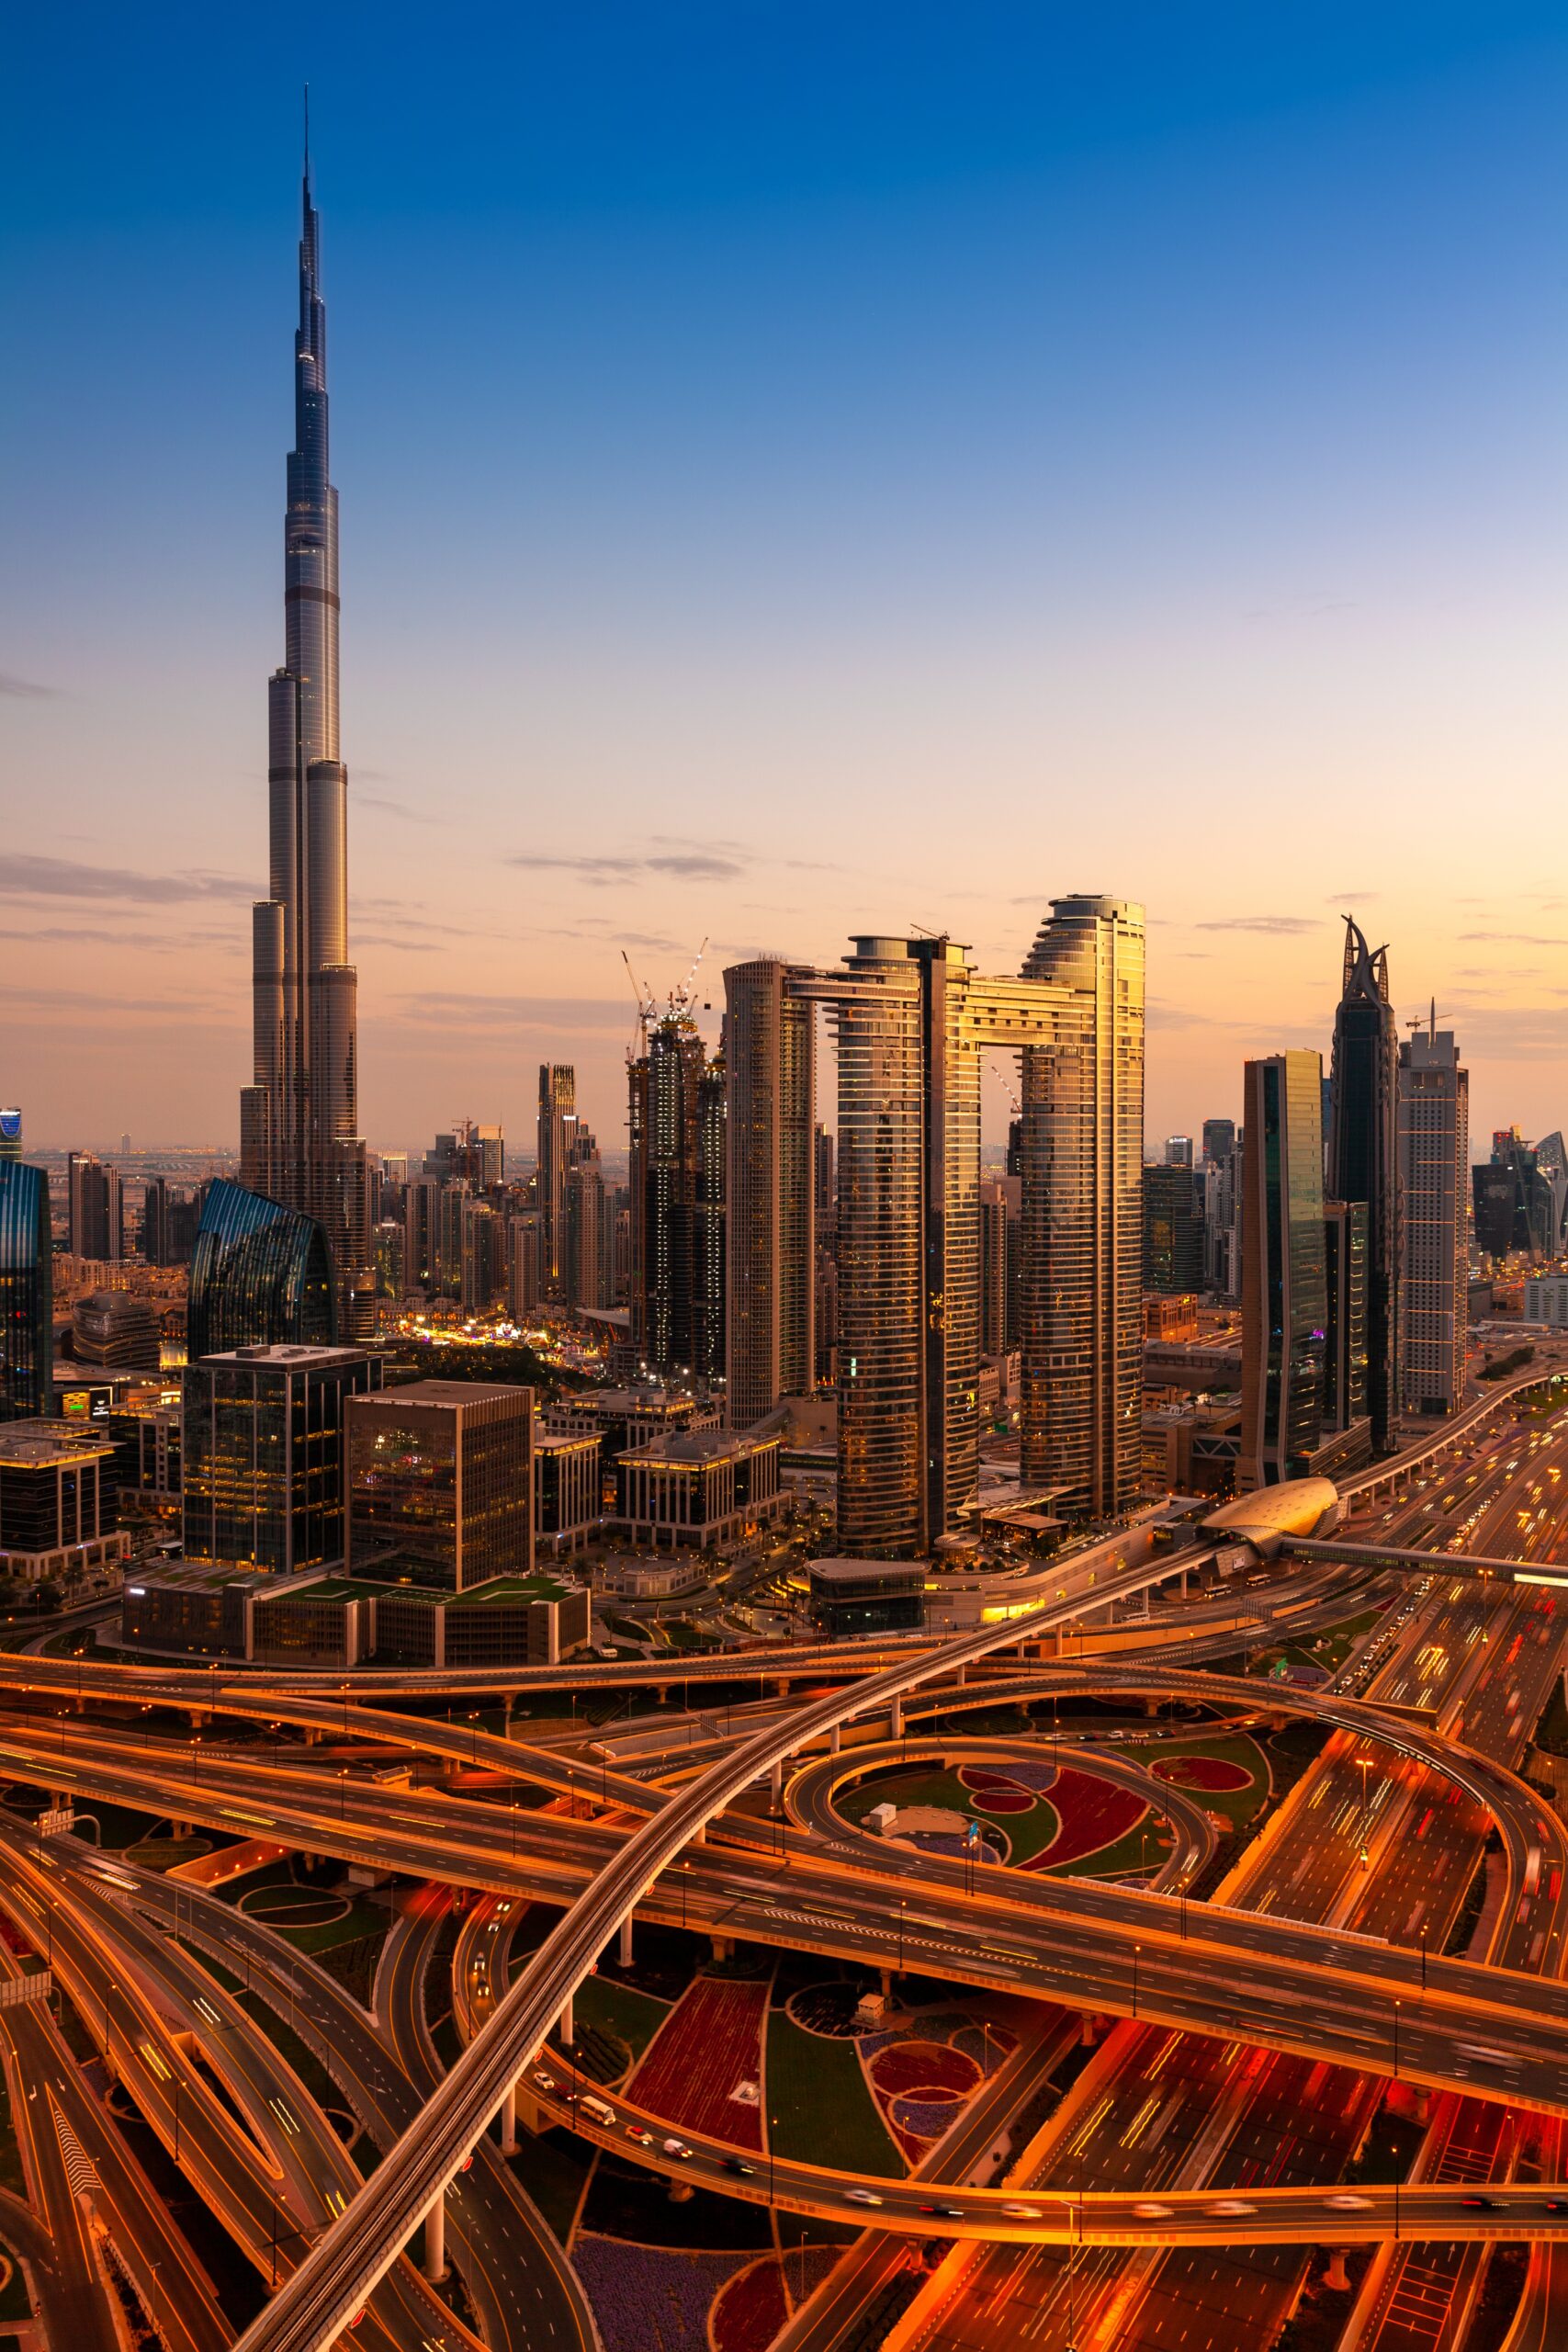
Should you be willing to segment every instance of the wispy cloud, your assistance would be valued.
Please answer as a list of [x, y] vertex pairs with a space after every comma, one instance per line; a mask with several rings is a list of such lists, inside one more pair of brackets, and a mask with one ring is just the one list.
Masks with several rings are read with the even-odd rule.
[[1479, 944], [1502, 944], [1552, 947], [1568, 946], [1568, 937], [1562, 935], [1548, 935], [1506, 932], [1477, 931], [1459, 934], [1460, 941]]
[[1321, 927], [1321, 919], [1273, 914], [1256, 914], [1210, 920], [1193, 926], [1202, 932], [1238, 932], [1283, 936], [1303, 934]]
[[0, 855], [0, 898], [17, 899], [110, 899], [141, 904], [172, 903], [210, 899], [247, 899], [256, 895], [254, 885], [243, 879], [198, 869], [151, 875], [126, 868], [99, 866], [45, 856], [17, 853]]
[[451, 991], [406, 992], [393, 1000], [406, 1023], [448, 1028], [600, 1031], [624, 1031], [636, 1015], [629, 999], [565, 999], [546, 997], [473, 994]]
[[365, 792], [350, 787], [355, 807], [390, 815], [403, 821], [423, 825], [434, 825], [442, 820], [434, 813], [415, 809], [403, 801], [390, 796]]
[[505, 862], [519, 869], [573, 874], [596, 888], [652, 876], [698, 882], [732, 880], [760, 866], [823, 873], [841, 870], [826, 862], [790, 857], [775, 857], [742, 843], [723, 840], [693, 841], [682, 837], [655, 835], [642, 850], [597, 854], [526, 852], [514, 854]]
[[742, 864], [704, 850], [631, 855], [557, 855], [527, 853], [514, 855], [506, 862], [521, 869], [571, 873], [597, 887], [654, 875], [686, 880], [719, 880], [738, 878], [746, 869]]
[[11, 673], [0, 672], [0, 696], [25, 699], [41, 699], [57, 697], [61, 690], [51, 686], [22, 678]]

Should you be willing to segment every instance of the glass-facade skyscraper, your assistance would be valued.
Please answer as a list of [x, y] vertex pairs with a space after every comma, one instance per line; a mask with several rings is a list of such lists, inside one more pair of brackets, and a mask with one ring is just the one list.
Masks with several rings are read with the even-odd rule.
[[726, 1058], [729, 1102], [727, 1144], [727, 1364], [729, 1425], [747, 1430], [773, 1409], [784, 1396], [809, 1394], [815, 1385], [814, 1315], [818, 1140], [815, 1130], [815, 1018], [813, 1007], [789, 993], [790, 967], [778, 959], [761, 959], [726, 969]]
[[1404, 1250], [1401, 1298], [1404, 1329], [1402, 1356], [1404, 1407], [1428, 1416], [1456, 1411], [1464, 1399], [1468, 1268], [1466, 1206], [1469, 1178], [1468, 1080], [1452, 1031], [1437, 1031], [1435, 1018], [1400, 1047], [1399, 1144]]
[[271, 1344], [331, 1345], [336, 1338], [334, 1286], [325, 1232], [315, 1220], [232, 1182], [218, 1179], [208, 1186], [191, 1267], [187, 1317], [187, 1355], [190, 1362], [243, 1347]]
[[1101, 1520], [1130, 1507], [1141, 1476], [1143, 1173], [1146, 929], [1143, 906], [1111, 897], [1077, 895], [1054, 900], [1024, 967], [1024, 975], [1064, 992], [1072, 1011], [1055, 1048], [1022, 1053], [1021, 1298], [1021, 1476], [1025, 1486], [1055, 1490], [1064, 1514]]
[[631, 1219], [630, 1331], [639, 1363], [654, 1375], [707, 1385], [723, 1378], [725, 1338], [725, 1101], [723, 1063], [709, 1059], [694, 1019], [677, 1004], [648, 1024], [645, 1050], [628, 1064]]
[[52, 1233], [47, 1170], [17, 1159], [0, 1159], [0, 1419], [46, 1417], [52, 1414], [53, 1294], [52, 1289]]
[[1393, 1010], [1390, 1002], [1386, 947], [1372, 952], [1357, 922], [1347, 917], [1340, 1000], [1335, 1018], [1326, 1181], [1332, 1198], [1366, 1206], [1366, 1405], [1374, 1452], [1390, 1452], [1397, 1442], [1397, 1420], [1401, 1404], [1399, 1284], [1401, 1246], [1397, 1127], [1398, 1038]]
[[372, 1336], [375, 1315], [366, 1154], [357, 1134], [356, 970], [348, 961], [346, 776], [340, 752], [338, 507], [329, 471], [325, 311], [321, 292], [320, 231], [307, 159], [302, 189], [299, 325], [295, 341], [295, 447], [288, 456], [285, 542], [286, 660], [269, 684], [269, 893], [253, 910], [254, 1080], [241, 1094], [242, 1182], [252, 1190], [315, 1218], [328, 1238], [340, 1329], [355, 1340]]
[[1243, 1406], [1237, 1479], [1243, 1492], [1307, 1475], [1321, 1437], [1327, 1326], [1326, 1250], [1323, 1175], [1321, 1057], [1314, 1051], [1295, 1050], [1247, 1062], [1244, 1065]]

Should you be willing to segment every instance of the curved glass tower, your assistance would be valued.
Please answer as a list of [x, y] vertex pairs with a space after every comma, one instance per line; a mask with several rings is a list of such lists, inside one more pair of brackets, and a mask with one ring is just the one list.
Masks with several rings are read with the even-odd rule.
[[263, 1344], [325, 1345], [336, 1340], [334, 1286], [326, 1235], [318, 1221], [238, 1185], [219, 1179], [209, 1185], [192, 1260], [188, 1301], [187, 1355], [192, 1366], [207, 1356]]
[[247, 1187], [319, 1220], [329, 1240], [341, 1327], [347, 1338], [370, 1337], [374, 1324], [364, 1148], [357, 1138], [356, 972], [347, 960], [346, 780], [339, 741], [338, 497], [329, 477], [325, 311], [320, 288], [320, 229], [307, 157], [302, 187], [299, 325], [295, 344], [296, 444], [288, 459], [285, 554], [286, 661], [269, 684], [269, 897], [253, 909], [254, 1080], [242, 1095], [242, 1181]]
[[52, 1237], [47, 1171], [39, 1166], [0, 1159], [0, 1419], [47, 1417], [52, 1413]]

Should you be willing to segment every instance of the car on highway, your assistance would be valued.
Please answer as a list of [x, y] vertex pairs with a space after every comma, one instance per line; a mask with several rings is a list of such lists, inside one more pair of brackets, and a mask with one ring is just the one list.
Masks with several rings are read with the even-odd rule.
[[628, 2122], [625, 2128], [625, 2135], [626, 2139], [645, 2146], [651, 2146], [655, 2144], [654, 2134], [645, 2127], [636, 2122]]
[[1479, 2193], [1463, 2196], [1460, 2202], [1465, 2209], [1473, 2211], [1489, 2211], [1495, 2210], [1495, 2200]]
[[740, 2158], [733, 2155], [727, 2155], [722, 2158], [723, 2168], [731, 2174], [742, 2177], [752, 2177], [756, 2170], [755, 2166]]
[[693, 2153], [691, 2147], [677, 2137], [669, 2135], [661, 2143], [662, 2152], [671, 2157], [682, 2160], [689, 2159]]
[[881, 2196], [866, 2188], [858, 2187], [846, 2189], [843, 2193], [847, 2200], [864, 2206], [879, 2207], [885, 2202]]
[[1221, 2199], [1204, 2210], [1210, 2216], [1220, 2218], [1241, 2218], [1254, 2216], [1258, 2210], [1254, 2205], [1236, 2199]]
[[1349, 2192], [1342, 2192], [1328, 2196], [1325, 2201], [1329, 2208], [1336, 2211], [1360, 2211], [1371, 2210], [1373, 2200], [1364, 2196]]
[[1168, 2205], [1151, 2199], [1143, 2199], [1134, 2203], [1133, 2210], [1135, 2216], [1145, 2219], [1160, 2220], [1171, 2217], [1173, 2210]]
[[946, 2203], [929, 2203], [920, 2205], [919, 2210], [922, 2213], [945, 2218], [963, 2218], [963, 2209]]
[[1026, 2204], [1010, 2201], [1002, 2204], [1001, 2211], [1006, 2217], [1027, 2222], [1037, 2222], [1043, 2217], [1038, 2210]]
[[556, 2079], [544, 2069], [538, 2069], [534, 2072], [533, 2080], [539, 2088], [547, 2092], [553, 2092], [557, 2087]]

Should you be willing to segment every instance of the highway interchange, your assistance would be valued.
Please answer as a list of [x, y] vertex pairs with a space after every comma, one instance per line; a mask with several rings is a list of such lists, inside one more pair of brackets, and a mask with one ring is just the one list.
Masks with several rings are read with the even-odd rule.
[[[570, 2265], [485, 2130], [519, 2080], [585, 2139], [623, 2147], [628, 2121], [667, 2137], [616, 2094], [612, 2130], [582, 2116], [583, 2085], [553, 2032], [572, 1991], [631, 1916], [1033, 1994], [1042, 2018], [1122, 2018], [1005, 2182], [976, 2188], [951, 2162], [938, 2215], [927, 2182], [881, 2183], [862, 2221], [954, 2243], [920, 2305], [931, 2345], [1004, 2342], [987, 2312], [1035, 2313], [1037, 2342], [1163, 2340], [1161, 2309], [1190, 2313], [1205, 2247], [1258, 2249], [1248, 2289], [1254, 2324], [1288, 2299], [1304, 2245], [1552, 2239], [1568, 2224], [1550, 2177], [1414, 2184], [1339, 2183], [1398, 2054], [1399, 2093], [1445, 2112], [1568, 2112], [1563, 1839], [1554, 1814], [1514, 1773], [1562, 1664], [1554, 1591], [1445, 1574], [1369, 1588], [1395, 1600], [1327, 1699], [1202, 1672], [1201, 1657], [1236, 1636], [1153, 1612], [1180, 1658], [1040, 1657], [1124, 1584], [1106, 1563], [1061, 1571], [1063, 1600], [942, 1645], [889, 1645], [867, 1657], [747, 1658], [758, 1698], [723, 1722], [673, 1716], [671, 1744], [628, 1759], [608, 1740], [514, 1739], [374, 1703], [366, 1682], [108, 1668], [9, 1658], [0, 1665], [0, 1766], [14, 1781], [395, 1868], [412, 1877], [570, 1906], [508, 1991], [503, 1966], [477, 1986], [478, 1929], [464, 1925], [453, 1967], [463, 2056], [443, 2075], [420, 2007], [433, 1939], [417, 1910], [393, 1925], [369, 2018], [325, 1972], [288, 1951], [289, 2019], [383, 2156], [366, 2184], [331, 2120], [221, 1976], [242, 1946], [281, 1984], [278, 1938], [216, 1898], [13, 1827], [0, 1840], [5, 1900], [158, 2136], [274, 2293], [241, 2335], [246, 2346], [321, 2345], [354, 2322], [356, 2340], [455, 2350], [475, 2338], [400, 2253], [442, 2191], [471, 2328], [491, 2346], [592, 2343], [592, 2323]], [[1298, 1713], [1332, 1726], [1320, 1754], [1207, 1903], [1183, 1894], [1213, 1856], [1201, 1809], [1165, 1799], [1179, 1835], [1150, 1890], [959, 1865], [857, 1832], [832, 1802], [843, 1779], [903, 1757], [969, 1751], [963, 1714], [1086, 1692], [1205, 1702], [1218, 1718]], [[1404, 1499], [1377, 1497], [1348, 1532], [1421, 1548], [1447, 1541], [1548, 1574], [1568, 1523], [1562, 1442], [1505, 1416]], [[51, 2086], [71, 2080], [84, 2131], [54, 2127], [29, 2168], [52, 2215], [63, 2151], [86, 2154], [105, 2235], [170, 2344], [204, 2347], [235, 2334], [192, 2260], [125, 2253], [161, 2205], [121, 2158], [43, 2007], [6, 2014], [14, 2060]], [[733, 2146], [682, 2133], [693, 2154], [665, 2162], [783, 2210], [849, 2216], [850, 2175], [781, 2160], [739, 2177]], [[1368, 1594], [1366, 1573], [1280, 1569], [1303, 1635]], [[1501, 1837], [1479, 1954], [1469, 1963], [1442, 1957], [1494, 1821]], [[1279, 2161], [1283, 2120], [1327, 2080], [1372, 2086]], [[55, 2295], [93, 2306], [100, 2246], [57, 2249]], [[887, 2273], [869, 2238], [832, 2290], [840, 2321]], [[319, 1748], [225, 1741], [218, 1717], [295, 1724]], [[362, 1758], [399, 1752], [435, 1786], [367, 1779]], [[1543, 2311], [1561, 2290], [1546, 2256], [1530, 2271]], [[199, 1716], [200, 1741], [171, 1737], [170, 1705]], [[1124, 1781], [1140, 1769], [1101, 1745], [1099, 1761]], [[1135, 2130], [1150, 2101], [1177, 2120]], [[987, 2084], [973, 2129], [997, 2125]], [[654, 1679], [627, 1663], [595, 1679]]]

